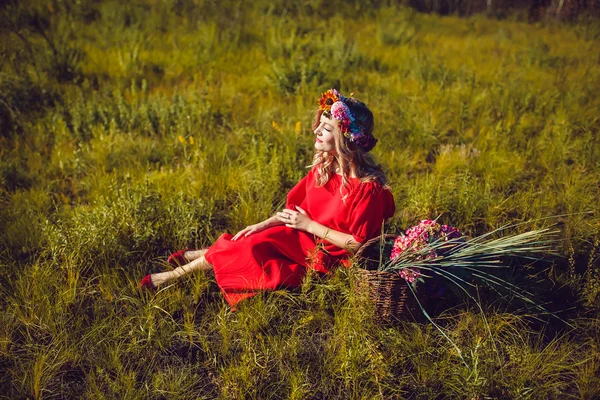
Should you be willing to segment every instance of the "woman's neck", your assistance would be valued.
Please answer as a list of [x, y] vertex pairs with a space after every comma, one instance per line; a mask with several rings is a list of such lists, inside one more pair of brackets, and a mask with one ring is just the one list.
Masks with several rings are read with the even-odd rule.
[[[335, 173], [339, 175], [342, 175], [342, 169], [338, 161], [336, 160], [332, 166]], [[351, 167], [348, 176], [350, 178], [357, 178], [356, 171], [355, 173], [355, 168]]]

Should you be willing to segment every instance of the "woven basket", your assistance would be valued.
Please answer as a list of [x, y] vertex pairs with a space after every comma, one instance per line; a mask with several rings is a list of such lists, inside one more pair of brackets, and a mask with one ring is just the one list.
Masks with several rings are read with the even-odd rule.
[[[353, 269], [357, 279], [357, 289], [360, 293], [365, 294], [374, 305], [374, 320], [380, 324], [393, 324], [401, 320], [410, 320], [419, 322], [423, 320], [423, 314], [407, 282], [396, 273], [386, 272], [377, 270], [380, 260], [389, 259], [395, 235], [388, 234], [383, 236], [379, 236], [364, 243], [356, 253], [356, 257], [361, 267]], [[420, 303], [424, 305], [424, 296], [417, 294]]]

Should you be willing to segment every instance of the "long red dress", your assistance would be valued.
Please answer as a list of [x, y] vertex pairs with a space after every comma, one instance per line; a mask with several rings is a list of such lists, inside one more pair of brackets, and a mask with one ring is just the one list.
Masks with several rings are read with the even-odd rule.
[[[262, 290], [299, 287], [308, 267], [323, 273], [329, 272], [334, 265], [349, 255], [347, 251], [309, 233], [280, 225], [266, 229], [236, 241], [231, 241], [232, 235], [227, 233], [221, 235], [205, 254], [205, 258], [213, 267], [216, 281], [229, 305], [233, 308], [239, 301], [250, 297]], [[352, 235], [355, 240], [362, 243], [380, 233], [383, 222], [394, 214], [395, 210], [394, 200], [391, 192], [375, 181], [362, 183], [356, 178], [350, 178], [350, 187], [341, 189], [342, 177], [336, 174], [323, 187], [318, 187], [315, 180], [317, 172], [314, 168], [287, 194], [286, 208], [293, 209], [296, 204], [306, 211], [313, 220], [331, 229]]]

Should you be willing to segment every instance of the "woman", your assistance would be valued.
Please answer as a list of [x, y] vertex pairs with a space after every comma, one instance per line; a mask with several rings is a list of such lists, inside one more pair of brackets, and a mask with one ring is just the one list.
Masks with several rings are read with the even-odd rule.
[[379, 233], [385, 220], [394, 214], [395, 208], [392, 194], [386, 184], [386, 178], [381, 168], [368, 153], [378, 141], [373, 137], [373, 115], [365, 104], [351, 97], [347, 99], [334, 88], [322, 94], [313, 127], [316, 151], [310, 172], [288, 193], [285, 209], [266, 220], [243, 229], [235, 235], [224, 234], [208, 249], [193, 251], [182, 250], [171, 255], [168, 262], [178, 267], [171, 271], [146, 276], [139, 284], [144, 287], [154, 288], [168, 281], [196, 270], [213, 270], [217, 282], [226, 300], [233, 309], [238, 302], [254, 295], [259, 291], [299, 286], [309, 267], [323, 274], [329, 272], [339, 261], [343, 261], [366, 241]]

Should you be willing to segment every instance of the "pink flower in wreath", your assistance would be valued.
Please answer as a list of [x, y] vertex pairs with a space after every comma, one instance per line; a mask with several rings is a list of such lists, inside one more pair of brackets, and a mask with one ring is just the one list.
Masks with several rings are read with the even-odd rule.
[[346, 107], [343, 102], [337, 102], [332, 105], [331, 109], [331, 113], [334, 119], [341, 121], [348, 119], [347, 110], [346, 112]]

